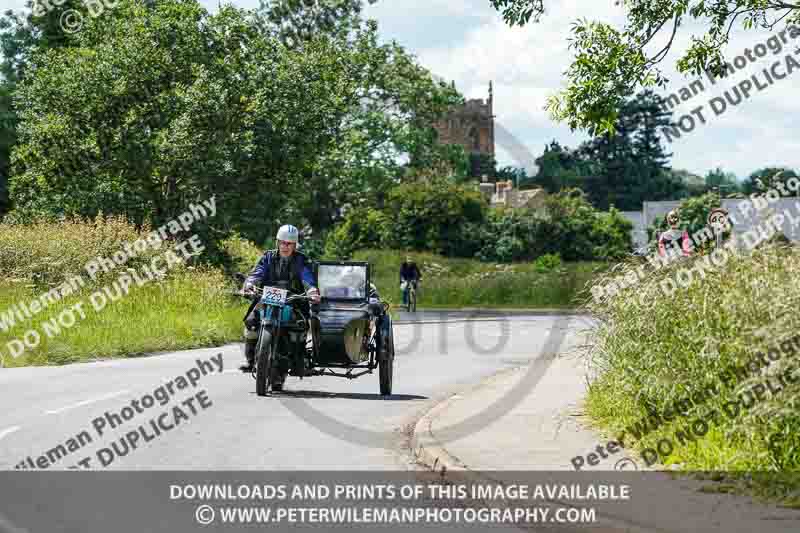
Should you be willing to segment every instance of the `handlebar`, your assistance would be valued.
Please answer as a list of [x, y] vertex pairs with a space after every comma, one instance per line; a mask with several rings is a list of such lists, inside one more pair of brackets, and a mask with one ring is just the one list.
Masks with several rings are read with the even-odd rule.
[[[239, 290], [232, 293], [233, 295], [242, 297], [251, 300], [255, 300], [260, 298], [261, 294], [260, 290], [247, 292], [243, 290]], [[287, 304], [295, 301], [299, 301], [306, 300], [310, 301], [313, 299], [311, 297], [303, 294], [296, 294], [287, 297], [286, 302]]]
[[309, 296], [305, 295], [295, 295], [287, 298], [286, 303], [288, 303], [292, 301], [303, 300], [309, 300], [313, 299]]

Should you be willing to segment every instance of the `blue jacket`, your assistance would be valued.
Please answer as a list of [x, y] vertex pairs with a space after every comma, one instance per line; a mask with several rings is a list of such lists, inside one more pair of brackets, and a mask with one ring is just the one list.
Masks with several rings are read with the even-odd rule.
[[[306, 291], [311, 288], [316, 286], [312, 271], [306, 257], [302, 253], [294, 252], [291, 265], [293, 273], [293, 277], [301, 282]], [[264, 285], [273, 280], [268, 279], [271, 271], [270, 267], [274, 258], [278, 258], [279, 254], [277, 250], [269, 250], [264, 254], [246, 280], [257, 285]]]

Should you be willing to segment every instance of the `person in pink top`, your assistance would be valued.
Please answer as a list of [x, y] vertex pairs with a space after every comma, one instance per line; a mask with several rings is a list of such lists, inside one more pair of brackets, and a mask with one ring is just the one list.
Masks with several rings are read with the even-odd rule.
[[692, 251], [692, 243], [687, 230], [683, 230], [679, 229], [679, 217], [676, 210], [668, 212], [666, 219], [670, 229], [660, 234], [658, 241], [659, 255], [666, 256], [673, 253], [669, 249], [681, 250], [683, 256], [690, 256]]

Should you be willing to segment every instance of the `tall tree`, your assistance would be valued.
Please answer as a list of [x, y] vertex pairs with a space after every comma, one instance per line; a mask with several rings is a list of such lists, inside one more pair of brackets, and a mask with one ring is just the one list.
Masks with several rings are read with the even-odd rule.
[[[723, 52], [735, 23], [739, 21], [743, 29], [771, 30], [781, 27], [788, 29], [792, 39], [800, 34], [800, 2], [789, 0], [621, 0], [627, 15], [626, 25], [621, 31], [604, 23], [581, 20], [574, 25], [572, 43], [577, 57], [567, 71], [567, 88], [549, 100], [547, 106], [554, 118], [566, 121], [574, 129], [587, 129], [592, 132], [612, 130], [621, 102], [639, 87], [665, 87], [668, 81], [658, 68], [659, 63], [667, 57], [682, 26], [704, 27], [707, 31], [699, 37], [692, 35], [691, 43], [675, 64], [679, 72], [699, 75], [706, 71], [717, 77], [723, 76], [725, 65]], [[493, 6], [502, 13], [506, 22], [512, 26], [538, 22], [545, 11], [545, 0], [490, 0]], [[656, 46], [652, 55], [648, 44], [666, 40], [665, 46]]]
[[2, 81], [0, 84], [0, 218], [9, 209], [8, 185], [8, 181], [10, 174], [10, 163], [11, 151], [16, 139], [16, 115], [13, 111], [12, 106], [12, 89], [13, 85], [9, 82]]
[[557, 193], [564, 189], [584, 187], [584, 178], [588, 169], [577, 152], [561, 146], [557, 141], [553, 140], [550, 144], [545, 146], [543, 154], [535, 160], [540, 170], [531, 182], [551, 193]]
[[717, 190], [720, 195], [734, 194], [738, 192], [740, 188], [739, 183], [735, 174], [729, 172], [725, 172], [721, 167], [718, 167], [709, 171], [708, 172], [705, 177], [705, 186], [708, 191]]
[[[267, 35], [275, 37], [289, 47], [298, 49], [323, 36], [344, 43], [363, 59], [363, 72], [356, 75], [364, 82], [349, 105], [349, 112], [338, 126], [339, 140], [329, 151], [321, 151], [314, 164], [306, 168], [303, 175], [309, 186], [291, 200], [288, 207], [296, 217], [306, 220], [313, 230], [324, 230], [339, 219], [342, 205], [382, 205], [388, 191], [404, 177], [427, 175], [433, 170], [464, 178], [469, 168], [465, 153], [438, 144], [431, 123], [450, 107], [462, 100], [454, 89], [433, 80], [430, 72], [420, 67], [413, 56], [396, 43], [378, 44], [377, 22], [361, 18], [365, 6], [378, 0], [262, 0], [256, 16], [259, 26]], [[401, 160], [408, 161], [404, 169]]]
[[[258, 10], [258, 19], [262, 29], [281, 40], [286, 46], [297, 46], [322, 34], [334, 36], [347, 36], [362, 26], [361, 14], [364, 7], [364, 0], [260, 0], [260, 6]], [[374, 4], [378, 0], [367, 0], [368, 4]]]
[[370, 21], [348, 34], [321, 34], [289, 47], [243, 11], [227, 6], [211, 17], [195, 0], [162, 0], [149, 7], [136, 0], [121, 0], [112, 19], [92, 19], [76, 37], [74, 46], [37, 55], [36, 74], [23, 80], [16, 96], [22, 119], [11, 194], [18, 206], [31, 212], [57, 207], [68, 213], [88, 214], [112, 210], [136, 221], [163, 221], [189, 200], [216, 194], [223, 217], [217, 220], [222, 229], [236, 229], [260, 243], [267, 240], [280, 220], [318, 229], [331, 225], [343, 203], [363, 198], [369, 202], [397, 182], [401, 167], [398, 157], [411, 154], [422, 162], [448, 156], [436, 143], [430, 123], [462, 98], [452, 89], [436, 80], [396, 43], [379, 44], [376, 24]]
[[670, 155], [664, 150], [659, 132], [670, 123], [671, 113], [663, 110], [652, 91], [644, 91], [624, 101], [620, 109], [615, 125], [615, 134], [602, 133], [581, 146], [582, 157], [589, 162], [590, 178], [586, 180], [584, 189], [595, 206], [606, 210], [611, 204], [621, 210], [639, 210], [643, 201], [670, 199], [685, 187], [671, 172], [668, 165]]
[[339, 219], [341, 205], [381, 205], [390, 189], [408, 176], [423, 176], [432, 171], [441, 175], [452, 174], [456, 179], [465, 177], [468, 169], [466, 156], [460, 147], [440, 145], [431, 125], [451, 107], [464, 101], [457, 91], [443, 82], [436, 81], [430, 72], [419, 65], [414, 57], [397, 43], [379, 44], [376, 22], [370, 20], [344, 41], [358, 59], [358, 70], [349, 75], [359, 81], [357, 90], [347, 104], [347, 112], [336, 126], [338, 141], [319, 151], [317, 159], [306, 175], [310, 185], [298, 198], [298, 212], [312, 220], [314, 229], [324, 229]]
[[361, 59], [329, 39], [314, 40], [300, 52], [291, 50], [258, 31], [243, 11], [227, 6], [211, 17], [195, 0], [162, 0], [150, 8], [136, 0], [120, 0], [113, 18], [90, 19], [76, 38], [76, 45], [38, 55], [35, 76], [26, 76], [18, 88], [15, 101], [20, 114], [19, 143], [14, 153], [11, 192], [16, 206], [29, 211], [60, 209], [67, 213], [91, 215], [100, 211], [126, 214], [132, 221], [160, 223], [172, 217], [189, 202], [216, 195], [219, 215], [215, 222], [220, 229], [237, 229], [260, 242], [269, 235], [287, 197], [303, 187], [302, 173], [324, 148], [335, 142], [338, 127], [360, 85]]
[[21, 12], [6, 11], [0, 19], [0, 51], [2, 58], [0, 62], [0, 216], [9, 209], [8, 185], [11, 169], [11, 154], [17, 139], [16, 128], [18, 120], [13, 104], [13, 95], [17, 85], [21, 81], [32, 66], [34, 53], [69, 46], [72, 41], [69, 33], [65, 32], [61, 17], [69, 10], [79, 9], [82, 3], [78, 0], [63, 0], [56, 5], [28, 0], [26, 4], [26, 10]]
[[[669, 173], [675, 180], [682, 184], [683, 188], [680, 192], [681, 197], [690, 197], [704, 195], [708, 190], [705, 178], [684, 169], [678, 169], [672, 168]], [[673, 200], [679, 199], [676, 196]]]

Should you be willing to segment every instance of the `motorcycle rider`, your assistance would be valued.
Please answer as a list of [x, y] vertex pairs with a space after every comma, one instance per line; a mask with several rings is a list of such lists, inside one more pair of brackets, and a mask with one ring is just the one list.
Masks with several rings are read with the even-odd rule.
[[401, 264], [400, 273], [400, 281], [402, 286], [405, 282], [404, 288], [402, 291], [403, 305], [408, 304], [409, 283], [418, 283], [421, 278], [420, 270], [410, 256], [407, 256], [405, 262]]
[[667, 215], [666, 220], [670, 227], [670, 229], [660, 234], [658, 241], [658, 247], [660, 255], [665, 256], [675, 254], [672, 250], [676, 248], [681, 251], [683, 256], [690, 256], [692, 251], [692, 243], [687, 230], [682, 230], [678, 228], [680, 220], [677, 210], [672, 210]]
[[[243, 292], [252, 293], [257, 286], [267, 285], [287, 289], [291, 292], [300, 294], [304, 292], [311, 297], [311, 301], [316, 304], [320, 302], [320, 293], [316, 286], [311, 268], [305, 255], [297, 251], [297, 246], [299, 239], [299, 230], [293, 225], [284, 225], [278, 231], [276, 237], [276, 249], [266, 251], [254, 269], [246, 279], [244, 283]], [[244, 372], [252, 372], [255, 365], [255, 350], [258, 337], [258, 322], [252, 308], [245, 320], [245, 327], [244, 331], [246, 364], [239, 368]]]

